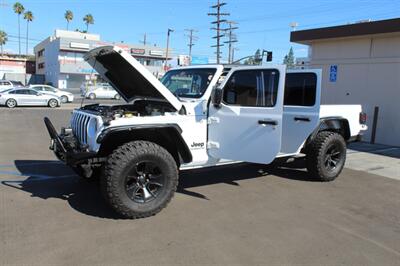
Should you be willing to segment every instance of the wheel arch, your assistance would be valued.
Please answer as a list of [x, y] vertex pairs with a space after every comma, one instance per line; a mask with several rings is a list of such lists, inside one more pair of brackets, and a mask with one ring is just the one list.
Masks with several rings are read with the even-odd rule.
[[314, 140], [318, 133], [324, 131], [329, 131], [334, 132], [339, 134], [343, 137], [345, 141], [349, 140], [351, 136], [349, 123], [347, 119], [342, 117], [325, 117], [327, 118], [322, 118], [321, 117], [320, 122], [316, 128], [308, 138], [306, 143], [309, 143]]
[[104, 130], [98, 137], [97, 141], [100, 145], [99, 153], [103, 156], [107, 156], [114, 150], [125, 143], [136, 140], [149, 141], [158, 144], [167, 150], [174, 158], [178, 166], [182, 163], [188, 163], [192, 161], [192, 155], [189, 149], [181, 135], [182, 131], [179, 126], [172, 124], [168, 125], [141, 125], [118, 127]]

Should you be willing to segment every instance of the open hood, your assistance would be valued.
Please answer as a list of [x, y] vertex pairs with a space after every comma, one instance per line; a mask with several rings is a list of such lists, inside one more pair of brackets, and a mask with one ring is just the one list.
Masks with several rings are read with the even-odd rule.
[[182, 103], [148, 70], [128, 53], [121, 48], [116, 46], [102, 46], [89, 51], [84, 58], [99, 74], [104, 79], [109, 82], [112, 87], [117, 91], [125, 101], [129, 102], [137, 98], [146, 98], [159, 99], [168, 102], [178, 111], [182, 109]]

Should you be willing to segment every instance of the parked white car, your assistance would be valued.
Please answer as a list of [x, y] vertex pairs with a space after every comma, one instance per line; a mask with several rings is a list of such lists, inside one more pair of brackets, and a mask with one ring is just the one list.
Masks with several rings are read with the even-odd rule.
[[121, 98], [117, 91], [116, 91], [109, 85], [101, 85], [103, 86], [98, 86], [92, 89], [89, 89], [85, 94], [85, 98], [88, 98], [93, 100], [96, 99], [114, 99], [118, 100]]
[[58, 134], [48, 118], [44, 119], [52, 141], [51, 148], [57, 157], [71, 167], [84, 178], [100, 177], [104, 198], [117, 213], [128, 218], [141, 218], [156, 214], [168, 204], [177, 188], [179, 171], [242, 162], [269, 164], [275, 160], [288, 160], [294, 157], [304, 157], [309, 176], [321, 181], [332, 181], [338, 177], [346, 162], [346, 143], [357, 140], [367, 128], [361, 105], [321, 105], [321, 70], [313, 69], [287, 71], [285, 65], [252, 66], [240, 65], [207, 65], [183, 67], [168, 71], [160, 81], [133, 57], [119, 47], [108, 46], [96, 48], [85, 55], [85, 60], [106, 80], [116, 89], [127, 103], [112, 106], [95, 104], [87, 105], [73, 111], [70, 126]]
[[74, 98], [74, 96], [72, 93], [55, 88], [49, 85], [40, 85], [34, 84], [36, 85], [30, 85], [30, 89], [31, 88], [35, 90], [44, 94], [53, 95], [54, 95], [60, 98], [60, 100], [62, 103], [73, 102]]
[[28, 88], [13, 88], [8, 90], [7, 90], [0, 93], [0, 105], [4, 105], [10, 108], [13, 108], [19, 106], [47, 106], [53, 108], [60, 106], [60, 100], [57, 96], [53, 95], [44, 94], [35, 90]]
[[0, 80], [0, 92], [4, 91], [5, 90], [12, 89], [10, 88], [24, 87], [24, 86], [21, 82], [17, 81], [5, 80]]

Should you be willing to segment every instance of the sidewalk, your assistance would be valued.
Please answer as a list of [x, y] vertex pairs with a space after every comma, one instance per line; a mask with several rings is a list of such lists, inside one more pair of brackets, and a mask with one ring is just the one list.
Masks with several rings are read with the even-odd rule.
[[398, 180], [400, 180], [400, 147], [389, 146], [385, 145], [375, 144], [371, 144], [363, 142], [350, 143], [348, 147], [346, 166], [345, 167], [350, 169], [364, 171], [369, 173], [386, 177]]

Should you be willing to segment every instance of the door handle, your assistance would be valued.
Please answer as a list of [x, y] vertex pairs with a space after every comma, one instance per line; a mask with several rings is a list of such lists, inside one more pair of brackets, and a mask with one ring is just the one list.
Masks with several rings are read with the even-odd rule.
[[278, 122], [274, 120], [260, 120], [259, 119], [258, 124], [263, 125], [270, 125], [274, 126], [278, 125]]
[[311, 121], [310, 118], [306, 117], [294, 117], [295, 122], [296, 121], [300, 121], [309, 122]]

